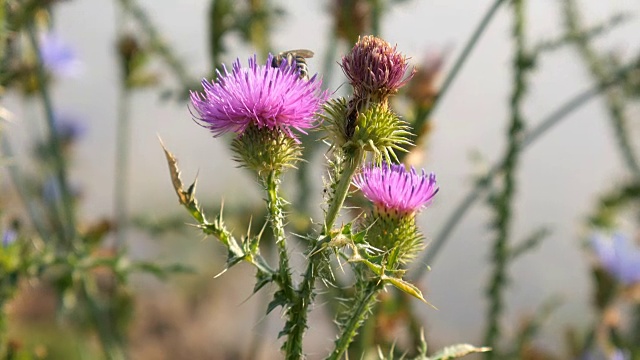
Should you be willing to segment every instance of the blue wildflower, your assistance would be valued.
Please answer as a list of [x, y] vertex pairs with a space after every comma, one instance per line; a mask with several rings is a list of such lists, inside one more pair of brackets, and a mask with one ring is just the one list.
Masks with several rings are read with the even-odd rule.
[[591, 245], [603, 268], [618, 280], [625, 285], [631, 285], [636, 283], [640, 283], [640, 248], [636, 246], [626, 237], [620, 234], [615, 234], [610, 237], [601, 234], [591, 237]]
[[53, 74], [68, 77], [74, 77], [80, 74], [82, 68], [82, 64], [76, 55], [75, 51], [59, 37], [53, 33], [45, 33], [40, 36], [40, 51], [44, 67]]
[[17, 240], [18, 236], [17, 232], [13, 229], [8, 229], [3, 232], [2, 237], [1, 244], [2, 242], [2, 247], [7, 247], [14, 243]]

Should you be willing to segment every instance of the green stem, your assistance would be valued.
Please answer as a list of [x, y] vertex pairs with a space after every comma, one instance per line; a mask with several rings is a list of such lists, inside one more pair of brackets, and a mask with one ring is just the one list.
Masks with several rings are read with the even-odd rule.
[[[309, 175], [310, 166], [311, 164], [310, 160], [320, 147], [320, 142], [316, 133], [310, 133], [309, 136], [303, 137], [304, 159], [308, 161], [303, 161], [298, 164], [298, 171], [296, 172], [298, 193], [296, 204], [298, 209], [304, 214], [310, 214], [310, 209], [309, 202], [310, 198], [309, 194], [311, 190]], [[323, 60], [322, 71], [322, 80], [325, 88], [329, 86], [332, 78], [335, 61], [338, 45], [338, 40], [334, 32], [331, 33], [329, 45], [326, 48], [325, 56]]]
[[75, 217], [73, 209], [73, 199], [68, 184], [66, 165], [63, 156], [58, 132], [56, 128], [55, 119], [52, 102], [45, 84], [46, 77], [42, 57], [36, 35], [34, 24], [28, 25], [28, 35], [33, 48], [36, 59], [36, 73], [38, 81], [38, 88], [43, 102], [51, 146], [53, 154], [54, 167], [56, 172], [56, 176], [60, 187], [62, 198], [62, 204], [65, 220], [65, 234], [67, 246], [72, 246], [75, 238]]
[[278, 188], [279, 181], [277, 172], [271, 171], [266, 179], [267, 205], [269, 213], [269, 219], [273, 232], [275, 241], [278, 249], [279, 263], [278, 275], [280, 279], [280, 283], [281, 287], [284, 292], [287, 299], [292, 300], [295, 298], [295, 294], [291, 277], [291, 271], [289, 263], [289, 256], [287, 252], [286, 241], [286, 237], [284, 229], [284, 213], [282, 209], [283, 200], [278, 195], [279, 186]]
[[495, 0], [480, 22], [467, 42], [463, 50], [456, 60], [452, 68], [447, 75], [438, 93], [435, 98], [431, 107], [426, 111], [421, 113], [414, 124], [414, 128], [417, 134], [423, 133], [423, 129], [430, 115], [437, 107], [441, 99], [445, 96], [451, 85], [469, 56], [471, 52], [475, 47], [482, 34], [483, 34], [496, 12], [505, 0]]
[[99, 305], [87, 288], [89, 279], [83, 278], [80, 285], [80, 292], [86, 302], [95, 325], [96, 330], [106, 358], [109, 360], [123, 360], [128, 359], [122, 344], [122, 340], [117, 337], [111, 317], [106, 309]]
[[324, 227], [324, 234], [328, 235], [331, 230], [348, 194], [352, 179], [356, 171], [362, 162], [364, 154], [360, 148], [350, 159], [347, 159], [341, 172], [340, 177], [326, 215]]
[[165, 62], [173, 72], [183, 88], [188, 89], [194, 82], [181, 61], [175, 53], [172, 48], [168, 46], [159, 33], [156, 27], [149, 18], [146, 12], [133, 0], [119, 0], [124, 9], [129, 12], [137, 21], [148, 37], [154, 49]]
[[129, 97], [130, 92], [126, 83], [127, 79], [123, 77], [118, 102], [118, 116], [116, 132], [116, 152], [114, 194], [114, 203], [116, 227], [115, 230], [115, 248], [118, 249], [124, 244], [129, 217], [128, 214], [128, 204], [130, 172], [130, 156], [131, 134], [130, 104]]
[[[6, 0], [0, 0], [0, 65], [6, 65], [5, 59], [8, 59], [8, 55], [6, 52], [6, 40], [9, 33], [6, 18], [7, 13]], [[3, 69], [6, 67], [2, 67]]]
[[[266, 180], [267, 202], [269, 213], [269, 220], [273, 231], [274, 237], [278, 250], [279, 263], [278, 274], [280, 288], [289, 304], [295, 304], [297, 301], [297, 295], [293, 286], [286, 243], [286, 237], [284, 229], [284, 214], [282, 208], [283, 201], [278, 195], [278, 172], [272, 170], [269, 174]], [[288, 336], [283, 347], [286, 355], [286, 359], [298, 359], [303, 356], [302, 349], [302, 337], [306, 324], [301, 332], [292, 331]], [[295, 329], [299, 323], [300, 314], [289, 308], [288, 315], [288, 320], [286, 323], [284, 333], [287, 327]]]
[[338, 360], [342, 358], [356, 334], [358, 330], [371, 312], [371, 310], [377, 299], [377, 294], [383, 287], [382, 282], [376, 280], [372, 280], [367, 285], [361, 298], [359, 299], [356, 307], [350, 315], [347, 321], [342, 329], [338, 338], [336, 341], [334, 350], [327, 358], [327, 360]]
[[[307, 319], [309, 307], [313, 300], [315, 283], [321, 262], [326, 260], [322, 253], [317, 253], [309, 257], [303, 280], [297, 292], [297, 298], [289, 312], [292, 317], [289, 320], [289, 329], [287, 341], [287, 360], [297, 360], [303, 358], [302, 347], [302, 339], [307, 327]], [[353, 176], [364, 159], [362, 150], [358, 150], [353, 156], [343, 163], [343, 167], [331, 202], [328, 209], [323, 230], [323, 237], [328, 236], [346, 199]], [[311, 243], [308, 248], [312, 248], [317, 244]]]
[[269, 24], [269, 18], [271, 15], [264, 0], [248, 0], [252, 18], [249, 26], [250, 38], [251, 42], [264, 59], [267, 55], [271, 47], [269, 36], [270, 27]]
[[[10, 178], [16, 189], [18, 196], [23, 203], [31, 222], [41, 239], [46, 239], [50, 235], [45, 224], [33, 204], [29, 202], [28, 191], [25, 186], [25, 176], [20, 172], [19, 167], [11, 163], [6, 167]], [[10, 144], [4, 132], [0, 130], [0, 146], [3, 156], [13, 162], [13, 152]], [[63, 238], [58, 240], [63, 241]]]
[[229, 29], [223, 20], [226, 17], [232, 14], [233, 8], [231, 1], [223, 0], [211, 0], [209, 5], [207, 22], [208, 27], [209, 58], [211, 66], [211, 78], [216, 80], [217, 76], [216, 71], [220, 65], [220, 57], [224, 52], [223, 36]]
[[[521, 152], [533, 145], [536, 141], [575, 111], [610, 87], [619, 83], [630, 73], [638, 68], [638, 64], [634, 63], [620, 69], [609, 81], [594, 86], [578, 94], [547, 116], [534, 128], [527, 132], [523, 139]], [[444, 225], [428, 248], [421, 260], [415, 263], [420, 264], [428, 264], [432, 265], [440, 251], [455, 229], [471, 207], [480, 197], [481, 193], [490, 185], [492, 179], [502, 172], [505, 160], [501, 159], [489, 169], [486, 175], [479, 179], [446, 220]], [[410, 278], [417, 283], [426, 273], [427, 266], [418, 266]]]
[[[627, 118], [625, 115], [625, 100], [622, 94], [618, 93], [613, 89], [607, 91], [605, 98], [611, 121], [618, 143], [623, 160], [628, 168], [636, 179], [640, 179], [640, 162], [636, 156], [629, 134], [630, 132], [627, 127]], [[587, 38], [578, 36], [574, 36], [574, 41], [581, 55], [585, 61], [592, 76], [599, 83], [606, 82], [609, 77], [608, 71], [603, 60], [598, 54], [590, 45]], [[583, 31], [580, 21], [578, 10], [573, 0], [566, 0], [564, 15], [568, 34], [579, 34]]]
[[508, 143], [505, 155], [503, 187], [493, 203], [495, 214], [494, 224], [496, 232], [496, 237], [493, 245], [491, 261], [494, 267], [492, 275], [487, 288], [489, 307], [487, 315], [487, 327], [485, 333], [484, 345], [495, 349], [485, 354], [485, 359], [493, 359], [500, 353], [496, 346], [501, 334], [500, 322], [504, 308], [504, 292], [507, 281], [507, 267], [510, 259], [509, 244], [513, 214], [512, 207], [516, 186], [515, 174], [518, 166], [525, 124], [522, 112], [522, 104], [527, 88], [526, 76], [530, 68], [530, 62], [526, 51], [525, 24], [525, 7], [524, 0], [513, 0], [514, 24], [513, 32], [516, 48], [514, 63], [514, 87], [511, 97], [511, 123], [508, 132]]
[[383, 5], [381, 0], [370, 0], [371, 6], [372, 7], [371, 14], [372, 21], [371, 29], [372, 35], [376, 36], [380, 36], [381, 32], [381, 21], [383, 10]]

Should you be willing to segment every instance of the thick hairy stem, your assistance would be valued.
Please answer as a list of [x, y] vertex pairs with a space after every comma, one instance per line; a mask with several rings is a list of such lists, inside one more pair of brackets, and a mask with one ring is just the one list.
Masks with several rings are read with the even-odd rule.
[[363, 159], [363, 150], [358, 150], [351, 159], [345, 161], [336, 187], [328, 209], [325, 218], [324, 234], [328, 235], [334, 224], [348, 194], [348, 191], [352, 181], [352, 179], [356, 171], [361, 164]]
[[284, 306], [292, 306], [287, 310], [288, 318], [283, 333], [287, 334], [287, 339], [283, 347], [284, 348], [287, 359], [297, 359], [302, 357], [302, 336], [293, 331], [300, 322], [300, 315], [293, 308], [297, 301], [297, 295], [293, 287], [289, 262], [286, 244], [286, 237], [284, 229], [284, 213], [282, 207], [283, 203], [282, 199], [278, 196], [278, 187], [279, 181], [277, 172], [273, 171], [268, 175], [266, 180], [267, 202], [269, 213], [269, 221], [271, 225], [278, 250], [279, 262], [279, 266], [277, 275], [281, 289], [289, 305]]
[[[309, 307], [313, 300], [315, 283], [321, 261], [326, 261], [322, 253], [316, 253], [309, 257], [303, 280], [297, 292], [297, 298], [290, 311], [291, 318], [288, 324], [288, 338], [285, 347], [287, 360], [297, 360], [303, 358], [302, 345], [302, 339], [307, 327], [307, 319]], [[323, 235], [328, 236], [346, 199], [353, 176], [363, 160], [363, 153], [360, 149], [350, 159], [343, 163], [343, 167], [338, 180], [325, 220]], [[309, 248], [313, 248], [317, 244], [311, 243]]]
[[[489, 301], [489, 309], [487, 315], [487, 327], [485, 333], [484, 345], [495, 348], [501, 333], [500, 322], [504, 306], [504, 291], [507, 280], [507, 266], [510, 259], [508, 245], [511, 234], [512, 206], [516, 185], [515, 175], [521, 150], [524, 127], [524, 121], [521, 108], [527, 86], [526, 75], [530, 67], [525, 42], [525, 21], [524, 0], [514, 0], [513, 4], [514, 14], [514, 25], [513, 32], [516, 48], [514, 63], [514, 88], [511, 98], [511, 122], [508, 134], [508, 141], [504, 165], [504, 183], [494, 202], [495, 212], [495, 224], [496, 236], [492, 251], [492, 262], [494, 269], [487, 290], [487, 294]], [[492, 351], [485, 355], [487, 359], [494, 359], [500, 351]]]
[[285, 293], [287, 299], [294, 300], [295, 294], [292, 282], [286, 243], [286, 237], [284, 229], [284, 213], [282, 208], [283, 200], [278, 196], [279, 186], [279, 181], [277, 173], [272, 171], [268, 176], [266, 181], [267, 203], [269, 214], [269, 219], [272, 229], [278, 250], [279, 260], [279, 264], [278, 275], [282, 289]]
[[[620, 152], [624, 162], [635, 178], [640, 180], [640, 162], [635, 153], [628, 129], [628, 120], [625, 114], [625, 102], [624, 95], [614, 89], [608, 89], [606, 93], [605, 99], [611, 122], [618, 144]], [[607, 69], [604, 61], [589, 43], [588, 38], [576, 36], [575, 43], [579, 51], [594, 79], [600, 84], [605, 83], [610, 78], [610, 74]], [[570, 35], [582, 33], [583, 29], [580, 23], [580, 18], [577, 7], [574, 0], [566, 0], [564, 9], [567, 31]]]
[[371, 312], [372, 308], [376, 301], [378, 292], [383, 288], [383, 284], [380, 281], [372, 280], [367, 285], [362, 296], [359, 298], [355, 308], [349, 316], [336, 341], [334, 350], [327, 359], [330, 360], [337, 360], [341, 359], [356, 335], [358, 330]]

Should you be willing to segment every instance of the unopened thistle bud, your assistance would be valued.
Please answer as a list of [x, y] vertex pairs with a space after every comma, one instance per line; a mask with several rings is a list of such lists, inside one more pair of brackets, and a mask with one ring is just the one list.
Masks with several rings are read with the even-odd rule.
[[302, 147], [298, 142], [279, 129], [259, 129], [255, 126], [250, 126], [240, 135], [232, 141], [231, 148], [236, 154], [235, 160], [239, 162], [242, 166], [250, 169], [256, 172], [259, 177], [265, 176], [272, 172], [280, 173], [288, 168], [295, 167], [295, 163], [301, 158], [302, 152]]
[[407, 83], [413, 75], [415, 70], [405, 77], [408, 67], [407, 58], [387, 42], [374, 36], [364, 36], [359, 39], [349, 54], [343, 57], [341, 66], [350, 83], [354, 89], [354, 97], [361, 99], [371, 99], [377, 102], [386, 102], [388, 96], [396, 93], [398, 89]]
[[389, 162], [393, 159], [397, 159], [395, 150], [406, 151], [402, 146], [413, 145], [409, 139], [410, 133], [408, 124], [397, 116], [385, 103], [379, 103], [367, 104], [364, 111], [357, 113], [357, 117], [353, 119], [349, 117], [349, 107], [345, 98], [329, 101], [325, 106], [324, 121], [324, 128], [331, 134], [334, 144], [349, 153], [356, 149], [360, 149], [373, 153], [374, 161], [379, 164], [383, 161]]
[[296, 68], [283, 61], [279, 67], [272, 67], [273, 55], [269, 56], [265, 65], [258, 65], [255, 54], [249, 61], [249, 68], [243, 68], [238, 60], [233, 64], [231, 73], [223, 66], [223, 73], [218, 72], [218, 80], [214, 82], [202, 81], [204, 93], [191, 92], [191, 103], [197, 115], [194, 115], [201, 125], [211, 131], [216, 137], [229, 132], [239, 134], [232, 147], [244, 165], [253, 169], [260, 173], [266, 170], [278, 170], [290, 166], [287, 162], [296, 160], [299, 156], [299, 142], [292, 129], [302, 132], [315, 126], [316, 114], [327, 97], [327, 93], [321, 90], [321, 81], [315, 76], [308, 80], [301, 80]]
[[374, 209], [364, 225], [368, 227], [367, 236], [369, 244], [387, 253], [387, 265], [391, 267], [405, 264], [415, 257], [422, 248], [423, 237], [416, 226], [415, 214], [430, 203], [438, 191], [435, 174], [417, 173], [413, 167], [408, 172], [403, 165], [392, 165], [384, 164], [380, 166], [369, 166], [364, 168], [360, 174], [355, 177], [354, 182], [355, 186], [360, 189], [365, 197], [374, 203]]

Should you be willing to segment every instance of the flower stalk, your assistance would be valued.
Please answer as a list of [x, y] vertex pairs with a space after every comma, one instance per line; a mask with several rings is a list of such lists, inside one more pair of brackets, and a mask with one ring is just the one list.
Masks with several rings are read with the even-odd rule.
[[[525, 0], [516, 0], [512, 3], [514, 14], [514, 21], [513, 34], [515, 43], [514, 74], [514, 88], [511, 95], [511, 120], [507, 134], [509, 140], [505, 154], [504, 169], [504, 182], [493, 203], [495, 214], [495, 225], [496, 237], [493, 245], [491, 258], [494, 268], [486, 292], [489, 303], [489, 309], [487, 313], [487, 321], [484, 344], [494, 349], [501, 334], [500, 322], [504, 308], [504, 292], [508, 279], [507, 267], [511, 258], [509, 248], [509, 243], [511, 232], [513, 198], [516, 190], [516, 172], [522, 147], [525, 124], [522, 112], [522, 104], [527, 88], [526, 76], [530, 71], [532, 65], [526, 48], [525, 23]], [[485, 354], [485, 359], [495, 359], [499, 354], [497, 350]]]
[[267, 201], [267, 205], [269, 213], [269, 221], [271, 225], [278, 251], [279, 261], [278, 276], [280, 281], [280, 285], [287, 299], [292, 300], [295, 298], [295, 294], [291, 277], [291, 272], [287, 250], [286, 241], [286, 237], [284, 227], [284, 215], [282, 207], [283, 201], [278, 195], [279, 181], [277, 171], [271, 171], [267, 177], [266, 181]]
[[344, 162], [343, 167], [327, 212], [325, 216], [324, 234], [328, 236], [332, 229], [339, 213], [349, 192], [353, 177], [364, 159], [364, 152], [361, 148], [357, 148], [354, 152], [353, 157], [345, 162]]
[[62, 207], [64, 212], [65, 236], [66, 246], [73, 246], [76, 231], [75, 218], [73, 207], [73, 199], [69, 187], [65, 162], [63, 157], [61, 145], [55, 122], [55, 117], [52, 102], [47, 87], [45, 86], [46, 78], [43, 61], [35, 31], [35, 25], [31, 23], [28, 29], [28, 36], [35, 54], [37, 65], [37, 69], [36, 73], [39, 85], [38, 88], [43, 102], [52, 151], [57, 180], [62, 194]]
[[[307, 328], [307, 324], [309, 307], [313, 301], [315, 284], [322, 262], [327, 260], [321, 253], [309, 254], [306, 270], [301, 283], [297, 292], [297, 297], [290, 311], [290, 317], [286, 330], [289, 330], [285, 350], [287, 360], [297, 360], [303, 357], [302, 343], [304, 334]], [[320, 241], [324, 241], [329, 239], [333, 227], [340, 211], [348, 194], [353, 177], [364, 159], [364, 152], [360, 150], [356, 152], [354, 157], [343, 163], [343, 167], [325, 218], [325, 221]], [[316, 244], [312, 242], [308, 248], [314, 248]]]
[[368, 282], [363, 294], [358, 300], [358, 304], [349, 317], [345, 325], [342, 329], [338, 338], [335, 343], [335, 347], [333, 351], [327, 359], [328, 360], [340, 360], [357, 334], [358, 330], [367, 318], [376, 302], [379, 291], [384, 287], [383, 282], [377, 279]]

